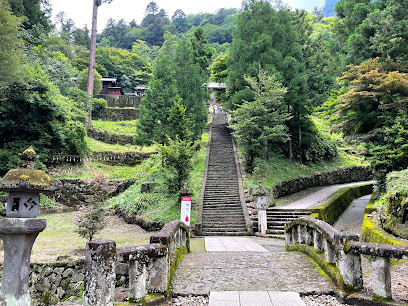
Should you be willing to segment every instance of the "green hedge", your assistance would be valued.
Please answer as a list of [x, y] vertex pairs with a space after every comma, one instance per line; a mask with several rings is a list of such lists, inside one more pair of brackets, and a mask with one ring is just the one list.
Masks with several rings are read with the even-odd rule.
[[315, 213], [315, 217], [326, 222], [331, 225], [333, 225], [344, 211], [350, 204], [353, 200], [358, 198], [372, 193], [373, 183], [369, 183], [361, 185], [346, 187], [340, 189], [332, 196], [328, 202], [323, 205], [316, 207], [311, 210]]

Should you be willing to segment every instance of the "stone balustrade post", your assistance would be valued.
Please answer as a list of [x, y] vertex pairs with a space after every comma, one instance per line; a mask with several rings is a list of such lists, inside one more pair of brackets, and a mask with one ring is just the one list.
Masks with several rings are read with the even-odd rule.
[[306, 245], [311, 246], [313, 245], [313, 237], [314, 239], [312, 229], [306, 226], [305, 227], [305, 241]]
[[149, 259], [148, 258], [145, 253], [138, 256], [133, 255], [129, 256], [129, 302], [136, 302], [142, 299], [146, 296], [147, 288], [147, 268], [146, 266]]
[[292, 243], [295, 244], [299, 243], [298, 226], [292, 226], [291, 229]]
[[306, 227], [304, 225], [300, 225], [299, 223], [298, 228], [298, 243], [300, 244], [304, 244], [305, 242], [305, 237]]
[[168, 289], [168, 282], [169, 278], [170, 264], [169, 254], [167, 251], [166, 254], [163, 256], [153, 258], [152, 262], [149, 264], [148, 271], [148, 289], [147, 289], [149, 293], [165, 293]]
[[85, 269], [84, 292], [84, 306], [113, 306], [116, 276], [115, 269], [116, 271], [116, 245], [114, 241], [106, 239], [98, 239], [87, 242], [86, 247]]
[[267, 231], [267, 216], [266, 209], [260, 208], [258, 208], [258, 231], [263, 235], [265, 235]]
[[353, 240], [357, 240], [358, 236], [353, 237], [349, 236], [336, 236], [335, 239], [335, 250], [337, 250], [337, 267], [342, 280], [345, 285], [353, 288], [353, 290], [359, 290], [363, 288], [362, 268], [361, 261], [361, 255], [349, 252], [347, 254], [344, 250], [344, 247], [347, 241]]
[[336, 263], [336, 257], [335, 253], [334, 246], [327, 238], [324, 238], [324, 243], [325, 259], [327, 263]]
[[288, 247], [292, 246], [294, 242], [293, 241], [293, 237], [292, 232], [293, 232], [292, 228], [290, 228], [286, 231], [285, 232], [285, 242], [287, 247]]
[[323, 237], [321, 233], [317, 230], [315, 229], [313, 233], [313, 237], [314, 249], [319, 253], [323, 251], [324, 250], [323, 241]]
[[375, 295], [387, 299], [392, 299], [391, 283], [390, 262], [390, 257], [382, 257], [372, 256], [372, 284], [373, 290]]

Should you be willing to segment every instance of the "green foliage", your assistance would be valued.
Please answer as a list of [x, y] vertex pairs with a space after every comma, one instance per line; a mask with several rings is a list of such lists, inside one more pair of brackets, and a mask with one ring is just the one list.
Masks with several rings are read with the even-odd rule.
[[408, 240], [408, 190], [407, 186], [408, 178], [408, 170], [404, 170], [402, 171], [389, 173], [386, 180], [386, 193], [382, 195], [379, 201], [379, 205], [382, 207], [380, 216], [383, 228], [388, 231], [397, 236]]
[[168, 169], [166, 180], [168, 183], [169, 190], [175, 193], [184, 185], [184, 182], [187, 182], [190, 171], [192, 167], [191, 159], [196, 152], [196, 144], [192, 144], [190, 139], [182, 140], [177, 135], [174, 140], [170, 138], [168, 140], [168, 145], [164, 146], [159, 146], [159, 150], [163, 156], [165, 165]]
[[93, 98], [92, 101], [92, 111], [97, 112], [99, 112], [103, 110], [107, 107], [107, 101], [105, 99], [101, 98]]
[[194, 55], [196, 63], [201, 67], [202, 71], [206, 72], [208, 67], [209, 67], [213, 52], [213, 50], [208, 46], [208, 42], [204, 34], [204, 32], [203, 28], [199, 27], [194, 30], [193, 34], [193, 38], [191, 38], [192, 48], [194, 52]]
[[46, 32], [50, 31], [52, 27], [49, 19], [50, 15], [50, 10], [49, 3], [43, 0], [9, 0], [10, 5], [13, 12], [15, 16], [21, 17], [25, 17], [24, 20], [23, 25], [26, 30], [35, 30], [36, 28], [40, 28]]
[[271, 152], [268, 162], [259, 158], [255, 159], [255, 165], [253, 173], [247, 173], [244, 177], [244, 188], [257, 187], [260, 180], [262, 180], [265, 188], [271, 188], [283, 181], [288, 181], [294, 179], [332, 170], [356, 166], [367, 165], [362, 159], [355, 156], [345, 154], [341, 152], [335, 157], [329, 160], [322, 160], [315, 163], [301, 164], [289, 160], [282, 155], [277, 153]]
[[23, 19], [14, 16], [11, 12], [10, 7], [7, 1], [0, 1], [0, 42], [1, 40], [0, 49], [0, 66], [2, 67], [0, 77], [0, 90], [9, 83], [17, 80], [18, 74], [18, 69], [23, 59], [23, 55], [20, 48], [23, 46], [23, 41], [17, 37], [19, 33], [19, 28]]
[[169, 122], [169, 130], [171, 134], [166, 136], [168, 136], [171, 138], [178, 138], [183, 140], [187, 140], [191, 139], [191, 132], [189, 131], [189, 127], [190, 123], [186, 116], [186, 108], [181, 105], [180, 103], [176, 102], [171, 108], [168, 120]]
[[169, 129], [168, 119], [170, 112], [170, 110], [174, 103], [180, 101], [176, 85], [176, 79], [174, 66], [170, 58], [165, 55], [160, 55], [157, 59], [152, 79], [149, 84], [150, 90], [146, 92], [146, 94], [140, 106], [140, 118], [137, 124], [137, 130], [136, 143], [140, 145], [149, 145], [154, 142], [164, 144], [167, 142], [167, 135], [171, 135], [171, 131]]
[[[158, 220], [163, 222], [167, 222], [176, 219], [180, 217], [179, 197], [174, 193], [170, 193], [168, 187], [166, 178], [174, 174], [173, 170], [169, 167], [164, 169], [164, 173], [162, 167], [161, 156], [154, 155], [139, 166], [131, 169], [137, 170], [130, 176], [136, 179], [136, 183], [124, 192], [108, 201], [112, 208], [118, 208], [128, 213], [137, 214], [148, 220]], [[192, 219], [193, 223], [197, 216], [197, 205], [201, 188], [205, 165], [208, 140], [208, 134], [204, 134], [200, 146], [200, 150], [191, 158], [192, 169], [189, 176], [188, 186], [193, 191], [192, 202], [193, 204]], [[155, 183], [156, 186], [152, 193], [141, 193], [141, 185], [144, 183]], [[121, 176], [124, 171], [120, 171]], [[172, 171], [168, 175], [167, 171]]]
[[185, 108], [186, 117], [188, 118], [190, 131], [194, 139], [199, 139], [201, 136], [207, 122], [208, 114], [205, 102], [207, 97], [207, 93], [205, 87], [201, 86], [206, 82], [206, 78], [198, 61], [196, 52], [194, 49], [194, 44], [187, 40], [183, 40], [178, 46], [175, 56], [175, 76], [177, 89], [183, 105]]
[[40, 193], [40, 208], [54, 208], [55, 206], [55, 204], [53, 200], [48, 197], [44, 194]]
[[390, 114], [386, 123], [383, 128], [383, 131], [381, 137], [375, 138], [372, 142], [367, 145], [369, 159], [373, 167], [375, 176], [377, 180], [377, 184], [383, 192], [385, 189], [386, 175], [390, 172], [404, 169], [408, 167], [408, 162], [407, 158], [408, 154], [408, 116], [406, 111], [401, 110], [395, 114]]
[[92, 199], [89, 205], [80, 207], [80, 209], [75, 218], [77, 225], [76, 231], [81, 237], [85, 238], [89, 241], [91, 241], [95, 235], [105, 227], [105, 213], [103, 207], [103, 203], [107, 198], [109, 194], [116, 190], [116, 189], [110, 182], [107, 176], [102, 173], [96, 173], [92, 179], [88, 181], [89, 188], [93, 193]]
[[78, 108], [75, 102], [60, 95], [58, 89], [49, 81], [47, 76], [38, 64], [33, 66], [22, 66], [24, 80], [11, 84], [1, 97], [0, 112], [4, 118], [0, 123], [0, 137], [2, 141], [0, 145], [1, 157], [1, 173], [10, 169], [10, 163], [14, 160], [8, 160], [12, 155], [16, 155], [32, 145], [39, 154], [44, 157], [42, 161], [46, 161], [47, 156], [51, 157], [55, 154], [82, 155], [86, 153], [84, 121], [84, 114]]
[[113, 121], [97, 120], [93, 120], [92, 122], [92, 126], [97, 129], [101, 131], [106, 132], [110, 134], [126, 135], [131, 136], [135, 136], [135, 129], [137, 120], [127, 121]]
[[[85, 69], [81, 71], [78, 76], [78, 81], [77, 79], [79, 89], [86, 91], [87, 86], [88, 74], [88, 69]], [[93, 92], [94, 94], [98, 94], [101, 91], [102, 87], [102, 82], [101, 78], [102, 78], [98, 71], [95, 70], [94, 77], [94, 85]]]
[[246, 101], [241, 105], [232, 113], [234, 122], [232, 126], [235, 131], [234, 134], [237, 138], [238, 144], [242, 146], [244, 153], [245, 166], [248, 171], [252, 171], [254, 166], [254, 159], [259, 156], [259, 153], [265, 145], [268, 149], [268, 143], [276, 142], [275, 143], [287, 141], [289, 137], [287, 127], [283, 124], [290, 118], [283, 103], [283, 97], [287, 91], [275, 77], [267, 74], [261, 69], [257, 80], [249, 77], [245, 79], [249, 84], [254, 96], [254, 101]]

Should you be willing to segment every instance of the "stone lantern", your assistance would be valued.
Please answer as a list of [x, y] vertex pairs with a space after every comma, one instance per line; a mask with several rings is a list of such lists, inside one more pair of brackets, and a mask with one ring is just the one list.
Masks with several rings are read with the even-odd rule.
[[46, 225], [46, 219], [36, 219], [39, 213], [40, 193], [48, 192], [52, 192], [60, 188], [60, 182], [51, 180], [45, 172], [37, 169], [36, 161], [38, 157], [31, 147], [18, 156], [22, 159], [19, 164], [19, 168], [11, 170], [0, 180], [0, 191], [5, 191], [9, 193], [7, 198], [6, 211], [6, 218], [0, 219], [0, 235], [3, 241], [4, 249], [4, 260], [1, 291], [1, 300], [8, 305], [32, 305], [29, 290], [28, 282], [29, 278], [31, 249], [39, 233], [45, 229]]
[[261, 180], [259, 183], [259, 187], [254, 191], [253, 196], [254, 202], [255, 202], [257, 206], [258, 216], [258, 230], [262, 235], [266, 234], [267, 228], [267, 221], [266, 210], [270, 205], [274, 206], [275, 203], [274, 200], [272, 192], [268, 190], [263, 188]]

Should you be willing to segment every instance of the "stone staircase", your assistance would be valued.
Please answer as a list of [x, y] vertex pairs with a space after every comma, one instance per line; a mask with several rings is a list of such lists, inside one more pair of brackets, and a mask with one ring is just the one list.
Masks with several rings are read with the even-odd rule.
[[[293, 209], [277, 208], [273, 207], [267, 209], [267, 234], [262, 236], [272, 238], [285, 239], [284, 226], [291, 221], [304, 216], [310, 215], [312, 212], [306, 209]], [[253, 218], [254, 232], [258, 232], [258, 224], [257, 215], [254, 215]]]
[[212, 131], [206, 184], [204, 190], [202, 220], [202, 231], [203, 235], [247, 235], [246, 225], [240, 200], [239, 187], [237, 169], [231, 134], [227, 126], [227, 117], [226, 113], [213, 114]]

